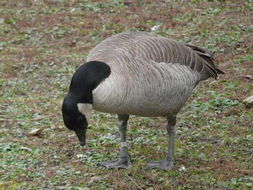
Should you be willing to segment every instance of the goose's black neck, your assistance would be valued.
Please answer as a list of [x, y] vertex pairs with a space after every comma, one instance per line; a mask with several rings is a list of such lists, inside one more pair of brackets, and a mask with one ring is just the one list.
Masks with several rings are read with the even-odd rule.
[[76, 101], [84, 103], [93, 103], [92, 92], [102, 81], [110, 75], [111, 71], [110, 67], [105, 63], [103, 62], [96, 61], [92, 61], [84, 64], [79, 67], [73, 75], [69, 89], [69, 96], [72, 98], [76, 99]]

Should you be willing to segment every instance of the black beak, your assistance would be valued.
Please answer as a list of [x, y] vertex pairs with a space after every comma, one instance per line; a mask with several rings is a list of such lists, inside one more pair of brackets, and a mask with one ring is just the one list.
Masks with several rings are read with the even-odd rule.
[[86, 144], [85, 139], [86, 133], [86, 129], [82, 130], [76, 130], [75, 132], [79, 140], [81, 146], [84, 146]]

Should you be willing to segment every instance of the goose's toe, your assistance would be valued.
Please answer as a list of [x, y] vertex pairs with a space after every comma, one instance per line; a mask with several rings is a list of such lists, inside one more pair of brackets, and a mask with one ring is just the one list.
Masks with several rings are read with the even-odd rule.
[[171, 170], [173, 168], [174, 164], [175, 163], [171, 160], [163, 160], [159, 161], [152, 161], [147, 164], [147, 169], [151, 169], [156, 168], [166, 170]]
[[122, 157], [124, 158], [120, 158], [116, 160], [103, 162], [102, 161], [101, 165], [104, 166], [109, 169], [112, 168], [114, 168], [119, 169], [117, 168], [130, 169], [132, 167], [132, 163], [131, 162], [130, 157]]

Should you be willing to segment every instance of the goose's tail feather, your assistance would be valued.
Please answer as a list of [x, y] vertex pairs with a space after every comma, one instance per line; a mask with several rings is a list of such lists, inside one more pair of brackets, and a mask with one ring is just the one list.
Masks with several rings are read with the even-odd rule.
[[215, 59], [213, 57], [213, 53], [209, 52], [208, 51], [204, 49], [193, 45], [187, 44], [185, 44], [185, 45], [193, 50], [204, 60], [206, 64], [205, 64], [208, 68], [209, 69], [209, 73], [216, 79], [219, 73], [220, 74], [226, 74], [223, 71], [218, 68], [217, 67], [214, 63]]

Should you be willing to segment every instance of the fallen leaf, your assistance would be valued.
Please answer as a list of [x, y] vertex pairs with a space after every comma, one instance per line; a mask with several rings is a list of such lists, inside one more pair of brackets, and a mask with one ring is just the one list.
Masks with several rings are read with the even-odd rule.
[[249, 108], [253, 107], [253, 95], [249, 97], [248, 97], [242, 101], [244, 102], [242, 103], [245, 103], [245, 105], [248, 109]]
[[19, 149], [24, 150], [31, 152], [33, 150], [27, 147], [22, 147]]
[[30, 136], [38, 136], [42, 133], [43, 129], [41, 128], [37, 129], [39, 128], [35, 128], [31, 130], [28, 134]]
[[242, 77], [242, 78], [250, 80], [253, 80], [253, 76], [251, 75], [245, 75], [243, 76]]

